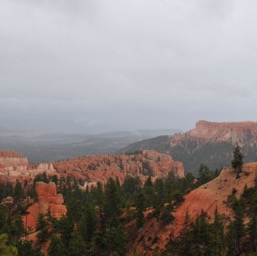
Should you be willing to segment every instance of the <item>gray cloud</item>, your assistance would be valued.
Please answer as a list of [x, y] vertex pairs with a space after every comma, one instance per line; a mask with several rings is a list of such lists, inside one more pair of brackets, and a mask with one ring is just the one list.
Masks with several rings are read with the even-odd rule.
[[[189, 129], [199, 118], [220, 121], [256, 119], [253, 110], [256, 106], [257, 89], [255, 85], [257, 80], [256, 66], [257, 62], [257, 33], [254, 26], [256, 22], [255, 1], [223, 0], [197, 1], [118, 0], [107, 1], [101, 0], [58, 0], [54, 1], [46, 0], [37, 1], [27, 0], [2, 0], [0, 12], [0, 117], [3, 123], [13, 126], [20, 125], [37, 129], [43, 128], [50, 130], [77, 131], [82, 130], [86, 132], [109, 130], [145, 128], [176, 128]], [[237, 105], [241, 106], [235, 111]]]

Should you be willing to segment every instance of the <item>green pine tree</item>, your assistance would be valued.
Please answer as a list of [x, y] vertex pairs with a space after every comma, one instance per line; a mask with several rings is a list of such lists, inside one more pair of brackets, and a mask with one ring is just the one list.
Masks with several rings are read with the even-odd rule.
[[144, 222], [144, 215], [143, 213], [145, 209], [145, 198], [143, 193], [141, 192], [137, 195], [136, 204], [136, 216], [137, 220], [136, 218], [137, 228], [139, 229], [143, 226]]
[[239, 178], [240, 171], [241, 173], [242, 171], [243, 159], [243, 155], [240, 150], [241, 150], [241, 149], [238, 144], [236, 144], [233, 154], [233, 158], [231, 162], [231, 164], [235, 171], [237, 175], [237, 178]]
[[210, 242], [211, 246], [211, 255], [216, 256], [220, 256], [224, 250], [224, 225], [222, 221], [221, 217], [218, 213], [218, 211], [217, 207], [216, 207], [214, 215], [214, 221], [211, 225], [211, 238]]
[[81, 236], [77, 233], [73, 233], [71, 236], [71, 237], [67, 251], [67, 256], [79, 256], [86, 255], [86, 246]]
[[42, 214], [40, 214], [38, 218], [37, 223], [36, 230], [39, 231], [37, 235], [38, 242], [41, 243], [46, 241], [48, 234], [48, 225], [47, 220], [46, 220], [44, 215]]
[[83, 215], [82, 216], [79, 227], [80, 233], [84, 241], [87, 243], [91, 242], [93, 235], [96, 230], [96, 226], [97, 222], [96, 217], [96, 213], [94, 207], [91, 205], [86, 205], [86, 207]]
[[61, 239], [55, 236], [54, 235], [51, 239], [51, 241], [48, 251], [48, 256], [65, 256], [66, 254], [66, 250], [64, 245]]
[[121, 197], [120, 190], [118, 187], [116, 182], [111, 178], [107, 181], [107, 183], [105, 189], [105, 199], [104, 212], [107, 223], [108, 223], [111, 225], [117, 224], [117, 218], [119, 217], [120, 213], [120, 209]]
[[244, 235], [245, 231], [245, 226], [243, 220], [243, 208], [239, 200], [235, 199], [234, 200], [233, 206], [234, 216], [234, 221], [229, 224], [227, 233], [226, 238], [228, 251], [228, 255], [241, 255], [241, 246], [240, 241], [241, 239]]

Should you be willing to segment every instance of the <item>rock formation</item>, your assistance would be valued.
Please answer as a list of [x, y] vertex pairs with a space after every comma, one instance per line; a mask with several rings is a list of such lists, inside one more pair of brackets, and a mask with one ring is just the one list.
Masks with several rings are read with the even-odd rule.
[[57, 177], [64, 176], [71, 176], [84, 181], [86, 186], [90, 186], [95, 185], [97, 181], [106, 182], [110, 177], [114, 178], [118, 177], [121, 183], [122, 183], [127, 175], [138, 176], [142, 177], [142, 181], [146, 180], [148, 176], [152, 176], [154, 178], [165, 176], [167, 176], [170, 171], [174, 172], [174, 175], [178, 177], [184, 177], [183, 163], [174, 161], [170, 155], [161, 154], [154, 151], [144, 151], [139, 153], [128, 155], [116, 155], [94, 156], [88, 156], [80, 157], [61, 162], [51, 163], [29, 164], [27, 159], [18, 153], [5, 150], [1, 150], [0, 153], [0, 182], [10, 182], [14, 184], [18, 179], [22, 184], [26, 180], [31, 182], [36, 175], [45, 173], [50, 176], [56, 175]]
[[187, 132], [173, 135], [174, 136], [163, 136], [148, 140], [132, 144], [125, 148], [122, 152], [132, 152], [136, 150], [155, 150], [161, 153], [171, 154], [174, 160], [182, 162], [186, 171], [190, 172], [197, 176], [199, 168], [201, 163], [206, 164], [212, 170], [219, 169], [230, 164], [232, 153], [236, 143], [242, 148], [242, 152], [244, 156], [244, 160], [248, 162], [253, 162], [257, 161], [256, 149], [257, 147], [257, 122], [252, 122], [248, 121], [244, 122], [220, 122], [198, 121], [195, 128]]
[[[246, 121], [244, 122], [211, 122], [202, 120], [197, 122], [195, 128], [183, 134], [178, 134], [171, 137], [171, 144], [178, 143], [186, 138], [190, 138], [195, 140], [202, 139], [208, 142], [231, 142], [234, 144], [239, 143], [239, 145], [244, 146], [249, 144], [251, 145], [255, 145], [257, 140], [257, 122]], [[250, 138], [255, 138], [254, 140], [250, 140]]]
[[256, 179], [257, 173], [257, 162], [252, 163], [248, 163], [243, 165], [243, 171], [240, 175], [239, 179], [236, 178], [236, 174], [233, 168], [229, 167], [224, 168], [218, 177], [194, 190], [192, 192], [185, 196], [185, 201], [177, 210], [174, 214], [176, 221], [175, 230], [177, 234], [180, 231], [183, 224], [186, 211], [188, 211], [191, 219], [195, 219], [200, 214], [203, 209], [212, 219], [214, 217], [214, 213], [216, 208], [221, 215], [226, 218], [231, 218], [232, 212], [230, 208], [226, 202], [229, 195], [231, 195], [234, 190], [238, 198], [242, 194], [245, 187], [254, 187]]
[[[181, 230], [184, 226], [186, 212], [188, 212], [190, 220], [193, 220], [200, 215], [202, 210], [207, 213], [212, 221], [213, 220], [216, 207], [220, 215], [229, 223], [233, 218], [233, 213], [227, 202], [228, 196], [232, 194], [232, 191], [235, 191], [238, 198], [242, 193], [246, 185], [249, 188], [255, 186], [255, 184], [257, 173], [257, 162], [252, 163], [243, 164], [243, 171], [240, 175], [240, 179], [236, 179], [236, 174], [232, 168], [228, 167], [223, 169], [221, 173], [218, 177], [194, 190], [185, 196], [185, 201], [172, 213], [175, 219], [171, 224], [165, 226], [160, 222], [156, 221], [156, 219], [145, 219], [147, 220], [143, 228], [138, 235], [133, 248], [130, 250], [136, 249], [145, 255], [150, 255], [157, 246], [162, 251], [168, 243], [170, 237], [175, 238], [179, 236]], [[153, 235], [158, 238], [157, 242], [152, 244]]]
[[0, 150], [0, 180], [5, 182], [7, 181], [13, 183], [17, 181], [15, 180], [19, 180], [21, 183], [25, 180], [29, 180], [32, 179], [38, 174], [45, 172], [50, 175], [54, 175], [57, 173], [54, 169], [52, 164], [45, 164], [43, 163], [31, 165], [28, 162], [28, 158], [24, 157], [17, 152], [5, 150]]
[[37, 182], [36, 185], [36, 190], [38, 197], [38, 201], [36, 202], [28, 208], [27, 213], [29, 213], [25, 216], [23, 218], [24, 225], [30, 230], [35, 230], [37, 221], [40, 214], [41, 214], [45, 215], [49, 213], [53, 218], [59, 219], [67, 213], [67, 209], [65, 205], [64, 204], [64, 200], [62, 194], [57, 194], [56, 184], [52, 182], [48, 184], [43, 182]]
[[170, 155], [161, 154], [154, 151], [149, 151], [145, 150], [139, 153], [127, 155], [123, 154], [122, 155], [88, 156], [71, 159], [65, 161], [53, 163], [55, 169], [62, 175], [77, 176], [75, 177], [80, 178], [88, 183], [92, 183], [95, 184], [98, 180], [104, 183], [111, 177], [115, 178], [118, 177], [121, 183], [122, 183], [127, 175], [137, 176], [136, 175], [141, 177], [143, 181], [149, 176], [155, 177], [160, 177], [167, 176], [170, 171], [174, 172], [174, 175], [178, 177], [184, 177], [183, 163], [174, 161]]
[[0, 153], [0, 167], [5, 167], [14, 166], [24, 166], [28, 165], [28, 159], [22, 156], [17, 152], [5, 150], [1, 150]]
[[0, 175], [9, 175], [14, 173], [15, 172], [21, 172], [25, 171], [28, 165], [28, 159], [22, 156], [17, 152], [10, 151], [6, 150], [2, 150], [1, 152], [0, 150]]

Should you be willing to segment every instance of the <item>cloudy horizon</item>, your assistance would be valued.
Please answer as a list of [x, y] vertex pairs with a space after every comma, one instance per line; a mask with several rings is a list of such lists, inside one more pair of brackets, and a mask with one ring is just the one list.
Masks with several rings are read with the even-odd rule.
[[49, 131], [94, 133], [123, 130], [152, 129], [191, 129], [198, 120], [223, 121], [256, 121], [254, 110], [257, 105], [257, 74], [255, 69], [257, 65], [257, 32], [254, 26], [257, 20], [255, 13], [257, 5], [256, 1], [190, 0], [171, 1], [163, 0], [118, 0], [54, 0], [2, 0], [0, 11], [0, 108], [1, 126], [16, 129], [24, 129]]

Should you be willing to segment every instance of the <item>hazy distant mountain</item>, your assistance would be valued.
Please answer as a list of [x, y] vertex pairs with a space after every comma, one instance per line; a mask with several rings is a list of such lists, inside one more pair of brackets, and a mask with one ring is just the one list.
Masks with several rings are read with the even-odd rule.
[[120, 151], [123, 152], [131, 152], [144, 149], [155, 150], [161, 153], [167, 153], [171, 154], [174, 160], [183, 162], [186, 171], [189, 171], [197, 174], [200, 164], [203, 163], [207, 165], [212, 169], [219, 168], [230, 165], [233, 149], [237, 142], [242, 147], [242, 151], [245, 157], [245, 162], [250, 162], [257, 161], [257, 122], [242, 122], [220, 123], [204, 121], [198, 121], [195, 128], [185, 133], [179, 133], [172, 136], [162, 136], [134, 143]]
[[119, 150], [134, 142], [165, 134], [174, 134], [180, 130], [170, 129], [168, 130], [149, 130], [127, 131], [119, 131], [93, 135], [73, 134], [43, 134], [39, 135], [34, 132], [30, 133], [23, 130], [20, 134], [16, 131], [5, 130], [7, 131], [5, 133], [0, 131], [0, 148], [18, 151], [27, 156], [30, 162], [45, 162], [63, 160], [68, 158], [86, 155], [114, 154]]

